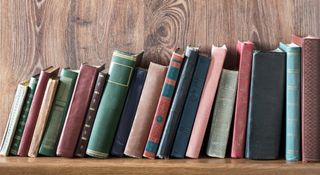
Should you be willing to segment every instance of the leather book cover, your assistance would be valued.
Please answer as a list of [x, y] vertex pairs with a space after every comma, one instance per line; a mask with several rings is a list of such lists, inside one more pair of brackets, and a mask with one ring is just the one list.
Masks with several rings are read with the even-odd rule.
[[59, 68], [55, 68], [51, 66], [41, 71], [37, 86], [32, 102], [25, 126], [24, 132], [23, 133], [18, 151], [18, 155], [21, 156], [27, 156], [33, 135], [33, 134], [37, 120], [40, 110], [44, 95], [49, 78], [55, 77], [57, 76], [59, 72]]
[[28, 153], [28, 156], [31, 157], [37, 157], [39, 149], [40, 144], [42, 137], [47, 121], [52, 104], [56, 91], [59, 81], [59, 80], [54, 78], [50, 78], [47, 85], [39, 113], [34, 132], [30, 146]]
[[188, 92], [189, 88], [196, 65], [198, 59], [199, 49], [198, 47], [194, 47], [188, 46], [186, 50], [185, 57], [184, 66], [183, 66], [175, 94], [172, 103], [169, 113], [167, 121], [164, 129], [157, 153], [157, 157], [162, 158], [169, 158], [174, 140], [175, 135], [177, 130], [180, 119]]
[[157, 64], [151, 62], [149, 66], [148, 72], [137, 109], [136, 113], [128, 139], [125, 149], [124, 154], [130, 157], [141, 158], [143, 154], [144, 150], [148, 137], [152, 122], [157, 106], [167, 71], [167, 67]]
[[307, 162], [320, 161], [320, 107], [319, 109], [320, 103], [320, 66], [320, 38], [310, 36], [306, 37], [292, 36], [292, 42], [302, 47], [301, 76], [301, 108], [302, 130], [302, 161]]
[[200, 54], [197, 61], [196, 66], [188, 92], [184, 107], [182, 112], [181, 117], [173, 143], [171, 152], [171, 156], [177, 158], [184, 158], [187, 148], [192, 129], [194, 121], [198, 107], [202, 91], [206, 78], [211, 60], [211, 58], [205, 55]]
[[206, 150], [206, 154], [211, 157], [225, 158], [226, 154], [228, 140], [229, 138], [229, 133], [231, 125], [234, 109], [237, 87], [238, 71], [229, 70], [223, 69], [222, 72], [217, 93], [217, 97], [216, 97], [214, 106], [212, 119], [210, 128], [210, 132], [207, 146]]
[[95, 86], [93, 95], [90, 104], [88, 112], [87, 112], [85, 121], [79, 138], [76, 149], [75, 154], [76, 157], [84, 157], [85, 155], [86, 150], [89, 138], [92, 130], [92, 126], [94, 122], [99, 104], [102, 96], [105, 85], [108, 76], [105, 72], [100, 72], [97, 79]]
[[215, 97], [221, 73], [225, 59], [227, 51], [226, 45], [219, 47], [212, 46], [211, 55], [211, 62], [201, 97], [198, 109], [194, 123], [187, 150], [186, 156], [190, 158], [198, 158], [204, 137], [213, 104]]
[[81, 64], [80, 71], [75, 85], [74, 90], [66, 117], [64, 124], [58, 144], [56, 152], [57, 156], [68, 157], [73, 157], [76, 146], [85, 118], [89, 105], [94, 89], [95, 83], [99, 72], [104, 69], [104, 65], [99, 67], [91, 66], [87, 64]]
[[168, 69], [168, 71], [166, 77], [159, 100], [156, 111], [150, 131], [148, 138], [143, 156], [149, 158], [155, 158], [163, 130], [170, 108], [171, 103], [172, 99], [174, 96], [175, 89], [177, 84], [180, 72], [183, 62], [184, 58], [183, 54], [179, 53], [180, 50], [177, 49], [172, 55]]
[[253, 50], [254, 45], [251, 41], [242, 42], [238, 41], [237, 46], [237, 54], [239, 61], [239, 68], [238, 85], [237, 90], [234, 121], [233, 132], [232, 142], [231, 155], [232, 158], [243, 158], [244, 156], [246, 133], [247, 118], [249, 99], [250, 82], [251, 74], [251, 70]]
[[246, 144], [246, 158], [251, 159], [278, 159], [279, 157], [283, 115], [285, 84], [285, 64], [286, 54], [279, 49], [271, 51], [255, 51], [253, 55], [251, 83], [248, 116]]
[[86, 154], [90, 156], [100, 158], [104, 158], [108, 157], [111, 149], [115, 134], [121, 115], [124, 106], [134, 69], [136, 65], [136, 59], [138, 56], [143, 54], [143, 52], [136, 54], [115, 50], [113, 54], [109, 70], [109, 77], [104, 91], [101, 100], [96, 116], [86, 151]]
[[147, 70], [142, 68], [136, 68], [132, 80], [128, 93], [128, 94], [123, 111], [121, 115], [121, 117], [112, 147], [111, 152], [111, 154], [117, 156], [121, 157], [124, 155], [124, 151], [130, 132], [139, 102], [141, 94], [144, 84], [147, 73]]

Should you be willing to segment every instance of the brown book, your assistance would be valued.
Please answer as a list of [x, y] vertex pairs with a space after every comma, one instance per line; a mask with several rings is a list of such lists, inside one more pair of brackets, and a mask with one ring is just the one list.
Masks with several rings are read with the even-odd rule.
[[167, 66], [162, 66], [154, 63], [150, 63], [148, 72], [143, 89], [140, 100], [130, 134], [125, 149], [124, 154], [131, 157], [141, 158], [143, 154], [144, 150], [152, 123], [153, 117], [155, 113], [162, 88], [165, 78], [167, 70]]
[[83, 124], [89, 105], [94, 89], [95, 84], [99, 71], [104, 70], [104, 65], [99, 67], [95, 67], [85, 64], [81, 64], [80, 70], [75, 87], [74, 91], [64, 125], [60, 138], [57, 149], [57, 155], [65, 157], [73, 157], [74, 153], [77, 143]]
[[18, 153], [19, 156], [27, 156], [33, 135], [35, 127], [38, 117], [45, 92], [47, 84], [49, 80], [49, 78], [55, 77], [57, 76], [59, 72], [59, 68], [55, 68], [51, 66], [41, 71], [36, 90], [32, 101], [27, 119], [19, 148]]
[[94, 91], [86, 117], [85, 122], [82, 128], [81, 135], [80, 135], [76, 149], [75, 156], [78, 157], [84, 157], [86, 150], [89, 138], [92, 130], [92, 126], [94, 122], [101, 97], [102, 96], [106, 81], [107, 77], [107, 73], [100, 72], [98, 76]]
[[37, 157], [39, 149], [40, 144], [42, 137], [47, 121], [52, 104], [55, 94], [59, 81], [58, 79], [54, 79], [50, 78], [46, 87], [46, 88], [43, 100], [38, 117], [33, 135], [28, 154], [29, 157]]

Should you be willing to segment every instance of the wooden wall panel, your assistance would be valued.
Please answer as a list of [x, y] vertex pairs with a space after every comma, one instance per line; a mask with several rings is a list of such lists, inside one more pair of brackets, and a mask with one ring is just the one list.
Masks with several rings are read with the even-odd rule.
[[291, 34], [310, 35], [320, 36], [320, 0], [162, 0], [89, 0], [22, 0], [12, 1], [6, 0], [0, 0], [0, 93], [0, 140], [6, 123], [17, 83], [29, 77], [43, 68], [50, 65], [65, 67], [78, 68], [83, 61], [92, 64], [109, 64], [111, 55], [114, 49], [127, 50], [133, 52], [145, 50], [142, 66], [147, 68], [150, 61], [168, 65], [170, 54], [170, 49], [177, 47], [183, 48], [189, 44], [200, 46], [200, 51], [209, 55], [212, 44], [219, 45], [226, 44], [229, 51], [227, 55], [226, 68], [236, 69], [238, 63], [235, 52], [235, 45], [238, 40], [251, 40], [256, 42], [256, 49], [274, 49], [280, 41], [290, 42]]

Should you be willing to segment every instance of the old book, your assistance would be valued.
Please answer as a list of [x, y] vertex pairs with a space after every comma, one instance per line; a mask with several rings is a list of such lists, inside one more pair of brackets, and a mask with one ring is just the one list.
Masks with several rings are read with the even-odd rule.
[[300, 100], [301, 80], [300, 82], [301, 76], [301, 47], [293, 43], [289, 44], [280, 43], [280, 49], [286, 52], [286, 121], [285, 119], [286, 125], [286, 131], [285, 138], [286, 136], [285, 153], [285, 160], [301, 160], [301, 111]]
[[28, 116], [29, 111], [32, 101], [33, 97], [38, 81], [38, 75], [31, 77], [30, 81], [29, 81], [27, 93], [24, 101], [23, 106], [20, 117], [19, 116], [19, 121], [17, 125], [13, 140], [11, 146], [10, 150], [10, 154], [14, 155], [18, 155], [17, 154], [20, 144], [21, 138], [24, 130], [26, 121]]
[[136, 54], [115, 50], [113, 53], [111, 63], [109, 70], [109, 78], [104, 91], [97, 113], [92, 130], [92, 132], [88, 144], [86, 152], [89, 156], [100, 158], [104, 158], [108, 157], [113, 141], [114, 137], [121, 115], [127, 94], [130, 83], [136, 63], [136, 59], [138, 56], [143, 54], [143, 52]]
[[206, 154], [211, 157], [225, 158], [231, 123], [234, 109], [235, 99], [237, 89], [237, 85], [238, 71], [235, 71], [223, 69], [221, 76], [221, 80], [220, 80], [214, 107], [213, 112], [212, 120]]
[[177, 51], [181, 51], [180, 50], [176, 50], [172, 55], [166, 76], [166, 77], [158, 103], [155, 115], [153, 121], [148, 138], [143, 156], [149, 158], [155, 158], [156, 154], [163, 130], [167, 117], [168, 113], [170, 109], [171, 102], [174, 95], [175, 90], [181, 68], [183, 63], [184, 57], [185, 56]]
[[92, 130], [92, 126], [94, 122], [99, 104], [102, 96], [105, 85], [108, 76], [105, 72], [100, 72], [97, 79], [95, 86], [93, 95], [90, 103], [88, 112], [87, 112], [85, 121], [78, 141], [75, 153], [76, 158], [77, 157], [84, 157], [85, 155], [86, 150], [89, 138]]
[[255, 51], [253, 55], [252, 70], [250, 94], [250, 98], [248, 114], [247, 132], [246, 141], [246, 158], [253, 159], [276, 159], [279, 157], [281, 134], [281, 129], [283, 117], [284, 96], [285, 86], [285, 53], [278, 49], [271, 51]]
[[169, 158], [174, 140], [175, 135], [177, 130], [180, 119], [188, 92], [189, 88], [196, 65], [198, 59], [199, 49], [198, 47], [194, 47], [188, 46], [186, 50], [185, 57], [184, 65], [180, 76], [179, 82], [177, 86], [176, 92], [174, 96], [168, 117], [162, 136], [157, 153], [157, 157], [162, 158]]
[[37, 157], [41, 140], [47, 121], [52, 104], [56, 91], [59, 81], [57, 78], [50, 78], [46, 87], [45, 93], [43, 99], [36, 124], [28, 153], [29, 158], [30, 157]]
[[20, 145], [18, 151], [18, 155], [21, 156], [27, 156], [31, 142], [38, 117], [46, 88], [49, 78], [55, 77], [57, 76], [59, 72], [59, 68], [55, 68], [51, 66], [41, 71], [37, 86], [32, 102], [25, 126], [25, 128], [22, 136]]
[[243, 42], [238, 41], [237, 46], [237, 54], [239, 61], [239, 71], [238, 82], [236, 102], [235, 107], [235, 111], [233, 131], [231, 154], [231, 158], [244, 158], [246, 128], [247, 122], [247, 118], [249, 99], [250, 81], [253, 50], [254, 45], [251, 41]]
[[150, 62], [149, 68], [147, 76], [145, 82], [137, 109], [136, 113], [128, 139], [125, 149], [124, 154], [130, 157], [141, 158], [143, 154], [144, 150], [148, 137], [149, 132], [152, 124], [152, 120], [155, 113], [166, 74], [168, 67], [157, 64]]
[[92, 66], [86, 64], [82, 64], [80, 69], [71, 100], [64, 124], [58, 144], [56, 152], [57, 156], [68, 157], [73, 157], [74, 153], [77, 143], [85, 118], [89, 105], [94, 89], [95, 83], [99, 72], [104, 69], [104, 65], [98, 66], [100, 67]]
[[60, 136], [65, 119], [74, 88], [77, 79], [78, 73], [75, 71], [65, 68], [60, 73], [59, 83], [57, 89], [48, 119], [46, 127], [41, 143], [39, 150], [39, 154], [47, 156], [56, 156], [56, 150], [57, 146]]
[[193, 75], [191, 83], [186, 100], [182, 113], [178, 128], [174, 139], [173, 146], [171, 152], [172, 157], [180, 158], [184, 158], [187, 148], [192, 129], [199, 103], [202, 91], [206, 78], [209, 67], [211, 60], [208, 56], [200, 54], [198, 58], [194, 74]]
[[8, 156], [10, 149], [12, 141], [14, 137], [15, 132], [19, 119], [23, 106], [24, 101], [28, 90], [28, 81], [25, 81], [18, 84], [11, 109], [7, 122], [7, 124], [4, 133], [1, 143], [0, 148], [0, 155], [3, 156]]
[[307, 162], [316, 161], [320, 161], [320, 107], [320, 78], [319, 74], [320, 70], [320, 38], [312, 37], [310, 36], [306, 37], [292, 36], [292, 42], [302, 47], [301, 78], [301, 108], [302, 130], [302, 161]]
[[128, 93], [125, 104], [118, 127], [113, 143], [111, 151], [111, 154], [116, 156], [120, 156], [120, 157], [124, 155], [124, 151], [130, 132], [139, 102], [141, 94], [144, 84], [147, 73], [147, 70], [142, 68], [136, 68], [134, 73], [133, 76], [132, 80]]
[[190, 158], [198, 158], [204, 137], [207, 126], [209, 119], [210, 114], [215, 96], [224, 62], [227, 51], [226, 45], [219, 47], [212, 46], [211, 55], [211, 62], [201, 97], [199, 106], [194, 123], [187, 150], [186, 156]]

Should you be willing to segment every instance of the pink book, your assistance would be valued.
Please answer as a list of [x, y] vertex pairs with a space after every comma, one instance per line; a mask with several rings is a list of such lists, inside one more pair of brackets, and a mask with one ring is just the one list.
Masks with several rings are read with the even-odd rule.
[[211, 62], [204, 87], [202, 93], [198, 109], [193, 127], [187, 150], [186, 157], [193, 158], [198, 158], [204, 137], [208, 122], [210, 114], [212, 108], [220, 77], [223, 67], [227, 50], [226, 46], [224, 45], [221, 47], [215, 47], [213, 44], [211, 54]]

